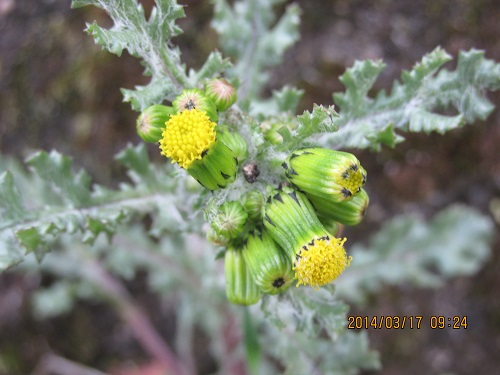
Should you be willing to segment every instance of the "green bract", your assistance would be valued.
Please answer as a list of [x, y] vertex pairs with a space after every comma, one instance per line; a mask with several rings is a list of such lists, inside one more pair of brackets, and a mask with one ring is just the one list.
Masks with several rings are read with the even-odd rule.
[[210, 226], [207, 231], [206, 236], [207, 240], [213, 244], [217, 246], [227, 246], [230, 244], [231, 238], [227, 236], [225, 236], [217, 232], [212, 228]]
[[207, 152], [203, 153], [201, 159], [194, 161], [186, 171], [203, 186], [211, 190], [215, 190], [226, 187], [229, 184], [234, 181], [238, 166], [238, 160], [232, 151], [219, 139], [217, 139], [211, 148]]
[[334, 202], [333, 200], [322, 197], [312, 195], [308, 196], [310, 200], [317, 212], [320, 220], [331, 220], [336, 221], [345, 225], [349, 225], [351, 226], [359, 224], [363, 219], [369, 203], [369, 199], [368, 195], [364, 189], [360, 189], [362, 190], [350, 200], [341, 202]]
[[256, 190], [252, 190], [244, 194], [242, 198], [242, 203], [245, 210], [248, 214], [250, 219], [262, 219], [262, 212], [265, 201], [264, 196], [260, 191]]
[[341, 227], [341, 224], [331, 219], [319, 216], [319, 219], [322, 224], [328, 232], [335, 236], [337, 236]]
[[162, 134], [159, 144], [161, 154], [169, 158], [183, 168], [202, 185], [211, 190], [215, 190], [226, 187], [230, 183], [234, 181], [238, 165], [237, 155], [225, 144], [224, 139], [232, 138], [228, 131], [218, 134], [218, 125], [210, 120], [206, 112], [198, 109], [187, 109], [171, 116]]
[[244, 138], [238, 133], [229, 131], [226, 127], [219, 125], [218, 127], [217, 134], [218, 138], [231, 150], [237, 159], [238, 163], [242, 163], [246, 159], [248, 155], [248, 147], [246, 142]]
[[261, 288], [264, 293], [275, 294], [285, 291], [292, 283], [295, 278], [289, 258], [287, 255], [269, 235], [265, 229], [261, 231], [257, 230], [249, 234], [247, 238], [243, 253], [244, 258], [254, 278], [256, 284]]
[[343, 245], [346, 239], [338, 239], [328, 232], [318, 219], [311, 204], [303, 193], [284, 186], [281, 190], [272, 190], [267, 198], [264, 213], [264, 224], [272, 238], [284, 249], [292, 263], [298, 280], [297, 286], [302, 284], [317, 287], [330, 283], [339, 276], [349, 263]]
[[237, 169], [237, 160], [229, 149], [221, 141], [216, 141], [213, 147], [199, 160], [194, 161], [187, 172], [203, 186], [211, 190], [215, 190], [225, 187], [234, 180]]
[[240, 248], [229, 247], [226, 251], [224, 260], [226, 293], [227, 298], [231, 303], [245, 305], [251, 305], [257, 303], [261, 297], [261, 293], [260, 289], [256, 284], [245, 262]]

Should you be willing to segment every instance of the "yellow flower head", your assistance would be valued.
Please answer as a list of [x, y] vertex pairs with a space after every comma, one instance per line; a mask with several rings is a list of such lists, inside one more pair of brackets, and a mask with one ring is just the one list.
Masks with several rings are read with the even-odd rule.
[[361, 187], [365, 184], [366, 178], [366, 171], [360, 166], [358, 162], [350, 165], [341, 172], [337, 171], [331, 173], [331, 178], [341, 182], [339, 184], [341, 187], [341, 192], [345, 195], [349, 197], [353, 196], [361, 191]]
[[172, 159], [172, 163], [176, 162], [182, 167], [186, 169], [197, 159], [201, 159], [204, 154], [212, 145], [216, 141], [215, 123], [211, 121], [204, 111], [193, 109], [191, 110], [185, 110], [175, 115], [172, 115], [167, 123], [160, 140], [160, 148], [162, 154]]
[[360, 192], [362, 187], [366, 181], [366, 172], [360, 164], [358, 159], [352, 154], [345, 152], [327, 149], [318, 147], [306, 148], [294, 151], [286, 160], [282, 165], [285, 170], [285, 174], [292, 183], [309, 195], [321, 197], [337, 202], [349, 201]]
[[297, 254], [293, 269], [298, 280], [297, 285], [310, 285], [316, 288], [329, 283], [336, 279], [350, 263], [350, 258], [347, 258], [343, 245], [346, 239], [331, 238], [327, 236], [314, 239], [308, 244], [303, 246]]

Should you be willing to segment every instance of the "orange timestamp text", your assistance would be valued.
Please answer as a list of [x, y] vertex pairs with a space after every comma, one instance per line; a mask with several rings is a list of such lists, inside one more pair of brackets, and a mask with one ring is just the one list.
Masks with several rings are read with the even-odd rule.
[[420, 329], [426, 327], [433, 329], [443, 329], [447, 328], [456, 329], [467, 329], [467, 316], [445, 316], [439, 315], [427, 317], [415, 315], [403, 316], [377, 316], [347, 316], [348, 323], [347, 328], [352, 329]]

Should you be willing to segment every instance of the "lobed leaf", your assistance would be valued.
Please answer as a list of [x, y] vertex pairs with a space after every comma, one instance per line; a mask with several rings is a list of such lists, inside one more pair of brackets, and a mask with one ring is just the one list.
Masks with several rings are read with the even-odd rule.
[[90, 188], [91, 178], [86, 172], [80, 171], [75, 174], [71, 171], [72, 162], [70, 158], [62, 155], [55, 151], [48, 153], [44, 151], [40, 151], [27, 159], [26, 162], [34, 171], [39, 176], [46, 182], [46, 184], [53, 194], [61, 198], [65, 203], [74, 207], [79, 206], [84, 206], [90, 202]]
[[[493, 109], [493, 104], [485, 97], [485, 91], [496, 90], [500, 87], [500, 65], [484, 58], [484, 53], [476, 50], [460, 53], [456, 70], [452, 72], [441, 67], [452, 58], [444, 50], [438, 48], [425, 56], [411, 71], [401, 73], [401, 82], [395, 82], [389, 95], [382, 91], [372, 98], [369, 94], [378, 76], [385, 66], [381, 63], [372, 61], [356, 62], [353, 67], [347, 70], [341, 78], [347, 90], [343, 93], [333, 94], [334, 101], [339, 107], [339, 117], [335, 120], [340, 129], [337, 133], [323, 135], [319, 141], [323, 145], [335, 148], [366, 148], [379, 149], [382, 144], [393, 146], [404, 139], [392, 130], [430, 133], [434, 131], [444, 133], [467, 123], [486, 118]], [[449, 115], [450, 108], [458, 113]]]
[[24, 257], [22, 252], [14, 235], [12, 231], [8, 229], [2, 228], [0, 231], [0, 271], [5, 270], [22, 262]]
[[136, 0], [100, 0], [94, 1], [78, 0], [72, 2], [72, 7], [81, 7], [87, 5], [97, 6], [105, 10], [110, 16], [114, 23], [110, 29], [106, 29], [94, 23], [87, 25], [87, 32], [92, 35], [96, 43], [112, 53], [120, 56], [125, 49], [132, 55], [141, 59], [145, 68], [145, 74], [152, 76], [150, 84], [143, 86], [139, 86], [132, 90], [123, 90], [125, 101], [131, 102], [133, 109], [139, 111], [153, 104], [161, 103], [164, 99], [173, 100], [176, 96], [188, 82], [184, 67], [181, 63], [179, 50], [169, 44], [170, 39], [179, 34], [181, 30], [175, 23], [177, 19], [184, 17], [184, 9], [174, 0], [156, 0], [148, 20], [146, 20], [143, 8]]
[[333, 285], [316, 291], [309, 288], [293, 288], [277, 298], [264, 297], [261, 307], [265, 315], [266, 333], [262, 338], [264, 345], [272, 356], [278, 359], [285, 368], [287, 374], [304, 374], [315, 373], [319, 370], [326, 374], [355, 374], [361, 368], [374, 370], [380, 368], [380, 363], [377, 353], [369, 349], [366, 335], [346, 331], [346, 316], [348, 308], [344, 303], [333, 297]]
[[162, 184], [159, 177], [161, 175], [158, 171], [159, 167], [154, 165], [149, 158], [146, 147], [142, 144], [135, 146], [129, 144], [126, 148], [117, 154], [114, 158], [117, 160], [129, 170], [126, 172], [136, 186], [143, 184], [143, 186], [153, 187], [157, 187]]
[[295, 115], [298, 104], [304, 93], [304, 91], [291, 86], [284, 86], [281, 90], [273, 90], [271, 98], [263, 100], [253, 100], [250, 110], [250, 115], [257, 119], [262, 120], [268, 119], [271, 117], [281, 118], [284, 116], [291, 117]]
[[478, 119], [484, 120], [491, 112], [494, 108], [493, 104], [488, 100], [484, 93], [489, 90], [493, 91], [500, 89], [500, 65], [491, 60], [485, 59], [483, 51], [473, 49], [469, 51], [463, 51], [459, 54], [457, 67], [455, 71], [442, 70], [437, 76], [435, 81], [430, 83], [430, 89], [437, 97], [438, 103], [443, 106], [453, 105], [464, 116], [466, 123], [471, 123]]
[[306, 111], [301, 115], [296, 117], [300, 125], [298, 132], [302, 136], [306, 137], [310, 136], [314, 134], [325, 132], [333, 132], [337, 131], [337, 127], [335, 123], [334, 118], [339, 116], [338, 115], [332, 106], [326, 107], [326, 108], [321, 105], [314, 104], [312, 112]]
[[286, 112], [291, 114], [295, 114], [298, 104], [304, 93], [303, 90], [288, 86], [284, 86], [281, 90], [277, 90], [273, 91], [273, 98], [277, 105], [278, 112]]
[[129, 168], [129, 173], [134, 185], [122, 184], [120, 190], [113, 191], [97, 185], [91, 186], [89, 175], [85, 171], [73, 172], [71, 159], [56, 152], [38, 152], [26, 160], [32, 171], [31, 179], [27, 182], [36, 190], [42, 193], [38, 196], [31, 196], [33, 208], [24, 209], [20, 198], [21, 194], [14, 185], [12, 172], [4, 172], [0, 177], [0, 210], [6, 214], [1, 216], [0, 225], [0, 271], [23, 261], [23, 254], [33, 253], [40, 262], [64, 233], [80, 239], [84, 243], [93, 244], [101, 233], [110, 240], [120, 225], [136, 215], [141, 216], [150, 212], [153, 216], [151, 233], [158, 237], [166, 231], [173, 232], [186, 228], [183, 211], [189, 211], [190, 201], [184, 202], [182, 209], [176, 207], [178, 203], [171, 192], [181, 181], [170, 178], [168, 170], [150, 164], [145, 145], [135, 147], [130, 146], [116, 157]]
[[197, 83], [210, 78], [219, 76], [223, 72], [230, 68], [232, 65], [229, 59], [223, 57], [221, 53], [216, 51], [210, 53], [205, 62], [199, 71], [190, 70], [189, 79], [192, 86], [195, 86]]
[[274, 325], [279, 328], [288, 327], [298, 332], [302, 332], [309, 337], [314, 337], [324, 330], [333, 338], [345, 329], [346, 314], [348, 310], [347, 306], [342, 302], [333, 298], [333, 286], [331, 285], [322, 288], [317, 291], [310, 288], [293, 288], [288, 292], [280, 295], [278, 299], [267, 296], [264, 297], [261, 307], [267, 319]]
[[31, 301], [35, 316], [39, 319], [51, 318], [70, 312], [74, 305], [74, 300], [76, 296], [75, 288], [76, 289], [75, 282], [67, 279], [61, 279], [49, 287], [36, 290], [32, 296]]
[[412, 215], [397, 217], [387, 224], [373, 237], [369, 246], [354, 245], [349, 251], [353, 258], [351, 265], [337, 282], [337, 292], [341, 297], [354, 302], [363, 302], [368, 295], [379, 290], [385, 285], [400, 285], [404, 283], [411, 283], [419, 286], [432, 287], [441, 285], [445, 278], [461, 275], [472, 275], [482, 266], [490, 255], [490, 247], [494, 228], [490, 219], [470, 208], [458, 205], [448, 208], [437, 215], [428, 224], [419, 217]]
[[368, 94], [379, 75], [386, 66], [380, 61], [364, 60], [366, 61], [356, 61], [353, 66], [344, 73], [339, 79], [346, 87], [345, 93], [337, 93], [333, 95], [334, 101], [339, 107], [343, 114], [349, 116], [358, 117], [366, 113], [367, 109], [371, 105], [372, 101], [368, 96]]
[[232, 7], [226, 0], [214, 0], [214, 16], [212, 25], [219, 35], [222, 51], [235, 59], [235, 67], [228, 71], [230, 78], [238, 79], [241, 83], [238, 93], [239, 105], [251, 111], [251, 103], [258, 99], [264, 85], [267, 81], [268, 76], [266, 69], [281, 63], [285, 51], [299, 39], [299, 17], [300, 11], [297, 5], [293, 4], [287, 6], [281, 18], [276, 23], [274, 17], [273, 6], [283, 3], [283, 0], [265, 1], [256, 0], [244, 1], [236, 1]]
[[313, 135], [324, 133], [332, 133], [337, 131], [338, 129], [336, 122], [338, 115], [333, 106], [325, 107], [324, 106], [315, 104], [312, 112], [306, 111], [301, 115], [297, 116], [298, 126], [292, 135], [292, 139], [288, 143], [289, 147], [291, 143], [290, 151], [299, 146], [300, 147], [302, 142]]
[[[3, 225], [8, 225], [14, 221], [20, 220], [26, 217], [26, 211], [23, 206], [19, 191], [15, 185], [13, 177], [10, 171], [5, 171], [0, 176], [0, 216], [3, 221]], [[2, 227], [0, 223], [0, 228]]]
[[121, 92], [125, 102], [130, 102], [133, 109], [139, 111], [148, 107], [153, 104], [161, 103], [165, 97], [172, 97], [170, 93], [176, 92], [177, 88], [175, 86], [170, 80], [166, 80], [165, 77], [153, 77], [149, 84], [140, 86], [135, 86], [135, 90], [121, 88]]

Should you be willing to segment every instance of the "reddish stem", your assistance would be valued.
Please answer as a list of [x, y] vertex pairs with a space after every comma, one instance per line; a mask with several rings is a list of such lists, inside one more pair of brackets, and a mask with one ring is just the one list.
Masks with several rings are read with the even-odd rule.
[[88, 259], [89, 267], [83, 268], [88, 271], [87, 277], [101, 289], [111, 299], [122, 318], [130, 327], [135, 337], [140, 343], [145, 351], [159, 362], [165, 366], [169, 374], [182, 375], [189, 375], [190, 373], [178, 359], [165, 341], [161, 337], [143, 311], [138, 306], [123, 285], [101, 266], [96, 260]]

